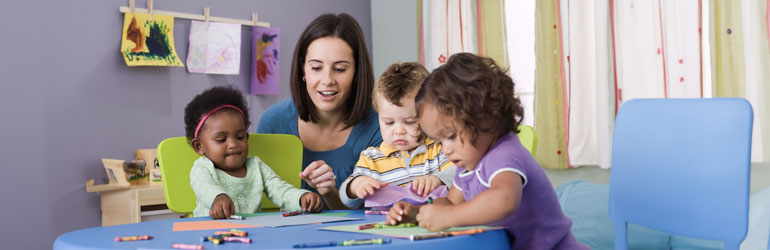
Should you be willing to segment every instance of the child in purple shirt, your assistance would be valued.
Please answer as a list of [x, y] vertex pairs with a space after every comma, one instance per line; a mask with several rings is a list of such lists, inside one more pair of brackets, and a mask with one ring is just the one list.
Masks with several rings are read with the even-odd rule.
[[386, 223], [418, 222], [419, 226], [435, 232], [454, 227], [478, 225], [503, 226], [513, 237], [512, 249], [589, 249], [584, 245], [578, 243], [570, 231], [572, 222], [562, 211], [553, 188], [543, 170], [527, 150], [523, 147], [514, 133], [522, 120], [523, 110], [519, 99], [514, 96], [514, 84], [512, 79], [490, 59], [466, 53], [452, 55], [446, 64], [434, 70], [424, 82], [415, 98], [420, 127], [431, 138], [442, 143], [444, 154], [458, 167], [454, 182], [446, 198], [437, 198], [432, 204], [416, 206], [406, 202], [397, 202], [390, 210]]

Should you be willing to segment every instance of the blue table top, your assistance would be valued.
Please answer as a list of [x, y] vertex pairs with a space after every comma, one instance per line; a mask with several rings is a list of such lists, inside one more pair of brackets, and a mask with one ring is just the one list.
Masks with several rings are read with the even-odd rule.
[[[359, 218], [364, 220], [347, 221], [305, 225], [298, 226], [245, 228], [238, 229], [248, 232], [249, 237], [254, 241], [250, 244], [238, 243], [227, 243], [219, 245], [215, 245], [209, 242], [200, 243], [201, 236], [212, 235], [216, 230], [182, 231], [172, 232], [173, 222], [210, 220], [208, 217], [188, 218], [155, 221], [104, 227], [97, 227], [78, 230], [62, 234], [55, 240], [53, 249], [57, 250], [74, 249], [172, 249], [172, 243], [202, 244], [207, 249], [291, 249], [296, 244], [329, 241], [338, 241], [377, 238], [389, 238], [393, 242], [389, 244], [379, 245], [347, 246], [341, 248], [348, 249], [374, 248], [381, 249], [480, 249], [510, 249], [511, 244], [505, 230], [495, 230], [473, 235], [468, 235], [416, 241], [369, 234], [320, 230], [316, 228], [332, 226], [379, 222], [384, 221], [386, 217], [382, 215], [365, 215], [362, 210], [352, 210], [348, 211], [329, 211], [333, 212], [352, 212], [346, 217]], [[116, 236], [149, 235], [155, 238], [151, 240], [126, 242], [114, 242]]]

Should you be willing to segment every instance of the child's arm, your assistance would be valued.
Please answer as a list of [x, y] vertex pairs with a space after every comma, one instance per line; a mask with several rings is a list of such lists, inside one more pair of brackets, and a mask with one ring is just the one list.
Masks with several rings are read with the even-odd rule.
[[[341, 202], [348, 208], [362, 208], [364, 200], [360, 198], [367, 196], [364, 193], [372, 194], [374, 190], [385, 186], [388, 183], [382, 183], [371, 177], [370, 178], [371, 173], [376, 167], [373, 160], [366, 156], [366, 152], [377, 150], [377, 148], [371, 147], [360, 153], [359, 159], [355, 165], [353, 171], [347, 179], [340, 185], [339, 194]], [[370, 192], [366, 192], [367, 187], [374, 189]], [[368, 183], [368, 185], [360, 185], [363, 183]]]
[[207, 159], [201, 158], [195, 162], [190, 172], [190, 184], [196, 196], [197, 201], [193, 216], [210, 216], [211, 209], [217, 197], [221, 195], [227, 197], [225, 188], [221, 187], [216, 179], [216, 174], [212, 163]]
[[521, 200], [522, 186], [521, 176], [513, 172], [501, 172], [495, 176], [491, 183], [490, 188], [484, 191], [469, 201], [451, 205], [434, 204], [420, 207], [419, 212], [416, 217], [421, 227], [428, 229], [430, 231], [437, 231], [444, 230], [451, 227], [455, 227], [487, 224], [501, 220], [513, 213], [519, 205]]
[[310, 191], [297, 188], [281, 179], [267, 164], [260, 160], [256, 160], [257, 168], [260, 171], [262, 179], [262, 183], [265, 193], [270, 200], [284, 211], [299, 211], [302, 209], [301, 204], [301, 199], [302, 195]]

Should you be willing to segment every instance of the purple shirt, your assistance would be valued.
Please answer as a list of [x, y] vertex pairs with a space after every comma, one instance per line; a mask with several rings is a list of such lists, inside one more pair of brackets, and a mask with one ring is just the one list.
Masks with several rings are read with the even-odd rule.
[[529, 152], [523, 147], [514, 133], [510, 132], [500, 137], [481, 159], [474, 170], [468, 171], [462, 168], [457, 169], [454, 186], [461, 190], [466, 201], [470, 200], [489, 188], [495, 175], [508, 171], [518, 174], [523, 181], [521, 200], [520, 204], [512, 214], [502, 220], [487, 224], [491, 226], [503, 226], [513, 237], [513, 249], [587, 249], [589, 248], [577, 242], [570, 231], [572, 222], [562, 211], [554, 190], [545, 173]]

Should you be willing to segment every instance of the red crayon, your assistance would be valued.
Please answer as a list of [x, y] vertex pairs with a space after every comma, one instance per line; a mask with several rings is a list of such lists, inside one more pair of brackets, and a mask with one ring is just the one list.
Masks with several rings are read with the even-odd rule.
[[291, 212], [283, 213], [283, 217], [293, 216], [298, 215], [300, 215], [304, 213], [303, 211], [297, 211], [295, 212]]
[[119, 237], [115, 237], [115, 242], [128, 241], [148, 240], [153, 239], [153, 237], [148, 235], [144, 235], [140, 236], [129, 236]]
[[366, 224], [357, 226], [357, 230], [369, 229], [374, 228], [377, 223], [373, 223], [371, 224]]
[[237, 242], [248, 243], [252, 243], [252, 239], [251, 238], [239, 237], [224, 237], [224, 241], [231, 242]]
[[174, 243], [173, 245], [172, 243], [172, 248], [179, 249], [204, 249], [204, 247], [203, 245], [189, 244], [178, 243]]

